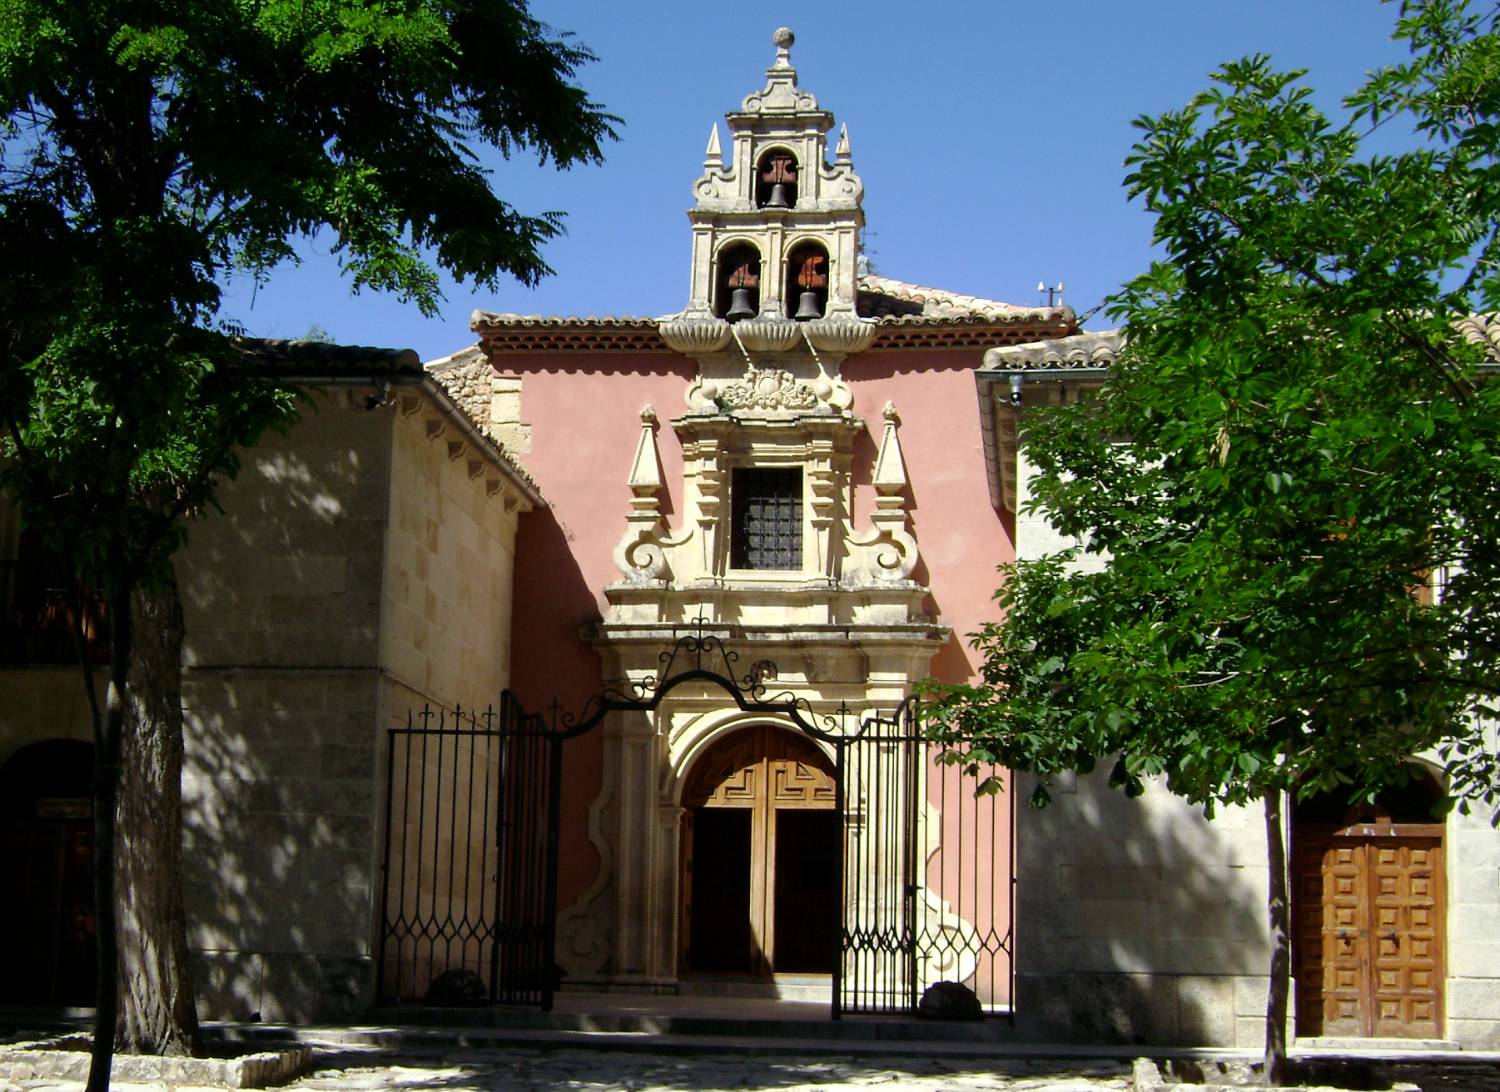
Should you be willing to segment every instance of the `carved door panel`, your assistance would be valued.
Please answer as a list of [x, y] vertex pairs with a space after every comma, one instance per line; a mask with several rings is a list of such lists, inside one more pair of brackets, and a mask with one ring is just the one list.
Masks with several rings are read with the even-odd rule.
[[681, 932], [684, 969], [699, 972], [765, 975], [779, 971], [830, 972], [836, 943], [837, 880], [832, 868], [839, 828], [835, 813], [835, 787], [829, 761], [808, 739], [765, 725], [738, 731], [710, 749], [696, 764], [684, 793], [683, 866]]
[[1367, 849], [1373, 895], [1371, 909], [1371, 959], [1373, 974], [1373, 1035], [1439, 1038], [1442, 980], [1440, 915], [1441, 839], [1404, 838], [1370, 843]]
[[1440, 828], [1370, 824], [1317, 833], [1298, 833], [1294, 862], [1294, 926], [1297, 1032], [1302, 1035], [1438, 1038], [1441, 1034], [1442, 952], [1442, 852]]

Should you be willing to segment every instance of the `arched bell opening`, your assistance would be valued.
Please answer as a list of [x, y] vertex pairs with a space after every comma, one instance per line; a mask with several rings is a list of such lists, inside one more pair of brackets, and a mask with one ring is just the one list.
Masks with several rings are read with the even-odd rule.
[[93, 745], [86, 741], [55, 739], [24, 746], [0, 766], [0, 927], [11, 940], [11, 948], [0, 968], [0, 1004], [84, 1005], [93, 1003], [95, 988], [95, 919], [92, 881], [93, 841], [92, 795]]
[[756, 192], [756, 208], [790, 209], [797, 205], [798, 167], [796, 158], [789, 150], [782, 148], [771, 148], [761, 156], [757, 169]]
[[1371, 801], [1350, 802], [1346, 792], [1318, 793], [1296, 801], [1292, 809], [1291, 879], [1296, 1031], [1297, 1035], [1442, 1039], [1445, 983], [1445, 793], [1439, 780], [1427, 767], [1408, 763], [1404, 782], [1383, 788]]
[[787, 262], [785, 313], [793, 316], [799, 322], [823, 317], [827, 313], [829, 260], [827, 251], [819, 242], [805, 241], [792, 247]]
[[750, 243], [742, 242], [728, 245], [718, 255], [714, 314], [733, 323], [760, 314], [760, 277], [761, 261], [759, 251]]
[[680, 969], [681, 973], [764, 977], [775, 974], [831, 974], [838, 944], [839, 880], [836, 866], [841, 830], [836, 805], [834, 768], [826, 755], [805, 735], [763, 723], [737, 730], [708, 746], [687, 774], [682, 795]]

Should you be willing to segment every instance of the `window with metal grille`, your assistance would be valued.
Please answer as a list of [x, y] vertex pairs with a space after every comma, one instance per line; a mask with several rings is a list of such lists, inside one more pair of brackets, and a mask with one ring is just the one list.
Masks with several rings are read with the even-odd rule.
[[802, 530], [802, 474], [800, 468], [741, 468], [733, 471], [731, 482], [731, 503], [733, 527], [731, 539], [731, 567], [739, 569], [766, 570], [800, 570], [802, 566], [801, 550]]

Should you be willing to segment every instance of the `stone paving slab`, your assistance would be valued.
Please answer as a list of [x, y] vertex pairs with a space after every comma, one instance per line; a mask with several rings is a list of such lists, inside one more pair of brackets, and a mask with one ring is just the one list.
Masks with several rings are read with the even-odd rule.
[[[703, 1050], [695, 1053], [625, 1052], [541, 1044], [525, 1047], [494, 1044], [399, 1050], [346, 1043], [323, 1043], [315, 1049], [314, 1071], [284, 1087], [307, 1092], [537, 1092], [556, 1089], [568, 1092], [830, 1092], [835, 1089], [926, 1092], [1133, 1092], [1141, 1088], [1142, 1062], [1123, 1057], [1039, 1056], [974, 1057], [854, 1054], [842, 1057], [797, 1053], [797, 1043], [782, 1044], [786, 1053], [739, 1054]], [[1426, 1092], [1500, 1092], [1500, 1062], [1476, 1058], [1459, 1061], [1449, 1057], [1424, 1063], [1408, 1060], [1390, 1061], [1381, 1068], [1388, 1081], [1378, 1087]], [[0, 1080], [0, 1092], [82, 1092], [83, 1082], [53, 1079]], [[167, 1081], [115, 1081], [115, 1092], [205, 1092], [205, 1086]], [[1203, 1092], [1224, 1087], [1211, 1081], [1195, 1086]], [[1166, 1085], [1186, 1091], [1194, 1085]], [[1147, 1063], [1152, 1078], [1158, 1067]], [[1153, 1079], [1145, 1086], [1161, 1088]]]
[[880, 1089], [919, 1092], [1127, 1092], [1131, 1084], [1130, 1064], [1119, 1060], [963, 1059], [939, 1058], [864, 1057], [625, 1054], [573, 1049], [513, 1049], [475, 1051], [462, 1057], [410, 1057], [393, 1064], [384, 1059], [352, 1054], [327, 1057], [327, 1066], [287, 1087], [291, 1089], [345, 1090], [442, 1089], [449, 1092], [560, 1089], [570, 1092], [758, 1092], [814, 1092], [825, 1089]]
[[[968, 1059], [783, 1057], [614, 1053], [593, 1050], [487, 1049], [393, 1058], [385, 1051], [325, 1048], [318, 1052], [315, 1072], [283, 1087], [308, 1092], [420, 1092], [521, 1092], [552, 1089], [574, 1092], [808, 1092], [831, 1089], [873, 1089], [909, 1092], [1128, 1092], [1131, 1081], [1130, 1065], [1122, 1061], [1008, 1059], [983, 1062]], [[82, 1082], [39, 1080], [0, 1084], [4, 1092], [81, 1092]], [[116, 1082], [111, 1087], [120, 1092], [200, 1092], [192, 1085]]]

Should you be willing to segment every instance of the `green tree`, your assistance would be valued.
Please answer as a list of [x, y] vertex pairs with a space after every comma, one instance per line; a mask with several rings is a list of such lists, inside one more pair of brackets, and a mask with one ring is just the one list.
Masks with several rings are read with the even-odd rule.
[[[1500, 387], [1483, 379], [1498, 346], [1485, 314], [1500, 306], [1500, 128], [1500, 46], [1494, 11], [1480, 17], [1461, 0], [1416, 0], [1401, 5], [1395, 36], [1411, 45], [1408, 62], [1371, 74], [1337, 125], [1316, 109], [1299, 73], [1279, 73], [1264, 56], [1224, 65], [1185, 109], [1142, 120], [1125, 185], [1152, 215], [1164, 257], [1110, 300], [1125, 340], [1117, 368], [1095, 398], [1049, 412], [1026, 411], [1025, 448], [1038, 470], [1034, 507], [1082, 549], [1004, 567], [1000, 620], [977, 635], [983, 681], [942, 693], [938, 733], [956, 762], [996, 761], [1041, 775], [1033, 804], [1045, 804], [1049, 776], [1113, 760], [1113, 783], [1136, 794], [1151, 777], [1212, 813], [1215, 805], [1263, 803], [1272, 880], [1269, 913], [1273, 949], [1266, 1029], [1268, 1070], [1284, 1078], [1289, 922], [1281, 812], [1284, 795], [1336, 789], [1358, 799], [1403, 776], [1403, 761], [1433, 749], [1446, 759], [1452, 795], [1495, 799], [1497, 758], [1482, 728], [1499, 688]], [[1395, 130], [1407, 151], [1371, 152]]]
[[[526, 152], [562, 167], [598, 160], [615, 121], [571, 81], [589, 52], [531, 18], [524, 0], [102, 0], [0, 0], [0, 262], [0, 383], [5, 483], [27, 523], [110, 606], [111, 650], [106, 698], [96, 699], [92, 671], [83, 671], [95, 713], [100, 974], [92, 1090], [107, 1087], [110, 1048], [191, 1051], [196, 1032], [180, 895], [181, 617], [170, 567], [187, 515], [211, 504], [216, 483], [235, 473], [236, 451], [292, 417], [293, 394], [257, 377], [254, 356], [217, 317], [221, 283], [233, 273], [265, 277], [303, 235], [326, 230], [353, 286], [392, 291], [432, 314], [440, 299], [436, 268], [495, 287], [507, 275], [531, 284], [548, 271], [538, 249], [561, 230], [561, 213], [523, 214], [495, 194], [475, 151]], [[117, 858], [130, 899], [114, 899], [109, 863]]]

